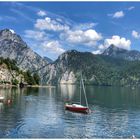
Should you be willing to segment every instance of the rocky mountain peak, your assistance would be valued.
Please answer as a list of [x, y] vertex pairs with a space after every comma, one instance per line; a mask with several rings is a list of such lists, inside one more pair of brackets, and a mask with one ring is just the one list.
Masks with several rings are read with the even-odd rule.
[[48, 62], [47, 60], [43, 58], [35, 52], [29, 47], [28, 46], [22, 39], [19, 35], [17, 35], [15, 31], [11, 29], [4, 29], [0, 31], [0, 57], [13, 59], [14, 60], [16, 61], [18, 66], [23, 70], [30, 70], [31, 72], [36, 71], [39, 69], [40, 69], [48, 64]]
[[0, 42], [4, 41], [9, 43], [13, 42], [11, 43], [17, 43], [22, 45], [20, 46], [24, 46], [24, 47], [28, 45], [22, 40], [22, 38], [18, 35], [16, 34], [14, 30], [10, 29], [4, 29], [0, 31]]
[[64, 53], [77, 53], [79, 51], [75, 50], [69, 50]]
[[128, 51], [122, 48], [119, 48], [112, 44], [112, 45], [109, 46], [103, 53], [103, 55], [114, 56], [118, 54], [125, 53]]
[[13, 31], [12, 29], [6, 29], [8, 28], [2, 30], [1, 29], [0, 34], [13, 34], [12, 30]]
[[81, 59], [82, 57], [91, 56], [89, 57], [94, 57], [94, 55], [90, 52], [82, 52], [75, 50], [69, 50], [60, 55], [56, 61], [65, 61], [70, 60]]
[[119, 58], [131, 61], [140, 60], [140, 52], [135, 50], [127, 50], [120, 48], [117, 47], [113, 45], [112, 45], [106, 49], [102, 54], [104, 55], [113, 57], [117, 58], [121, 59]]

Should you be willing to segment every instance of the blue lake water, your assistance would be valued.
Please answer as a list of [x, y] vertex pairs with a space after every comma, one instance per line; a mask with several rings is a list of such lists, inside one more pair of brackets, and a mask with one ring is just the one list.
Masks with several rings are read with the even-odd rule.
[[[67, 111], [64, 108], [64, 103], [67, 99], [75, 102], [79, 101], [79, 87], [75, 85], [61, 85], [54, 88], [26, 88], [22, 89], [16, 88], [0, 88], [0, 95], [5, 97], [4, 103], [0, 103], [0, 137], [3, 138], [129, 138], [133, 135], [140, 139], [140, 88], [122, 87], [106, 87], [90, 86], [86, 86], [86, 91], [90, 109], [92, 110], [91, 114], [86, 115]], [[82, 103], [85, 104], [84, 98], [82, 96]], [[7, 103], [9, 99], [11, 102]]]

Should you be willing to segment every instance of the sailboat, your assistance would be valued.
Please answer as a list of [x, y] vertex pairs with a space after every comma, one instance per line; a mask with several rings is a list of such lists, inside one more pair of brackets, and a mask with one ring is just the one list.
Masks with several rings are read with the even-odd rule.
[[4, 100], [4, 96], [0, 96], [0, 101], [3, 101]]
[[3, 102], [5, 98], [3, 98], [5, 97], [0, 94], [0, 102]]
[[[86, 113], [86, 114], [90, 113], [90, 110], [88, 106], [88, 101], [87, 100], [85, 88], [82, 76], [82, 75], [81, 73], [80, 87], [80, 103], [79, 104], [77, 103], [66, 103], [65, 105], [65, 109], [70, 111], [82, 113]], [[86, 106], [83, 106], [81, 103], [81, 89], [83, 88], [84, 95], [86, 103]]]

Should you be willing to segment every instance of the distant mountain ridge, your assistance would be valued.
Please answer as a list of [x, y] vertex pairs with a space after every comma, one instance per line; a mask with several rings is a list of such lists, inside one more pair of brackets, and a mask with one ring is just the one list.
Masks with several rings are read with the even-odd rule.
[[122, 86], [127, 85], [140, 85], [140, 61], [129, 61], [121, 58], [117, 58], [105, 55], [95, 55], [89, 52], [79, 52], [75, 50], [71, 50], [66, 52], [59, 56], [57, 60], [51, 64], [50, 64], [46, 67], [45, 68], [46, 71], [43, 76], [43, 81], [47, 83], [48, 84], [59, 84], [57, 83], [64, 84], [70, 84], [79, 83], [80, 75], [82, 72], [86, 84], [101, 85], [107, 86], [116, 85]]
[[52, 63], [53, 61], [53, 60], [47, 57], [43, 57], [43, 59], [45, 59], [48, 63]]
[[127, 60], [133, 61], [138, 60], [140, 60], [140, 52], [135, 50], [127, 50], [120, 48], [117, 47], [113, 45], [112, 45], [106, 49], [102, 54], [108, 56], [114, 57], [117, 58], [121, 58]]
[[82, 72], [86, 84], [100, 85], [104, 85], [108, 86], [113, 85], [140, 85], [140, 52], [138, 51], [121, 49], [113, 45], [106, 49], [103, 53], [99, 55], [95, 55], [89, 52], [79, 52], [75, 50], [70, 50], [65, 52], [59, 56], [57, 60], [53, 61], [53, 62], [47, 58], [43, 58], [28, 47], [28, 45], [22, 40], [20, 36], [13, 32], [12, 33], [9, 29], [5, 29], [0, 31], [0, 57], [14, 59], [19, 67], [23, 70], [29, 70], [33, 73], [38, 73], [40, 77], [40, 84], [72, 84], [79, 83], [80, 73]]

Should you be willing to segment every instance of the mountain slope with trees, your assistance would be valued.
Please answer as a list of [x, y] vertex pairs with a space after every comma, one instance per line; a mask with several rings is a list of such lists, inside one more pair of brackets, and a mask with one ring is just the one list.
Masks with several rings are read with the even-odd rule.
[[17, 85], [21, 82], [28, 83], [26, 84], [33, 85], [38, 85], [40, 80], [40, 79], [37, 73], [31, 74], [29, 70], [27, 71], [22, 71], [17, 65], [15, 60], [10, 60], [9, 58], [3, 59], [5, 58], [0, 57], [0, 83], [2, 84], [6, 84], [6, 83], [8, 84]]
[[44, 75], [45, 80], [49, 83], [53, 84], [62, 83], [69, 84], [78, 83], [80, 77], [80, 73], [82, 73], [86, 84], [101, 85], [107, 86], [116, 85], [124, 86], [125, 85], [140, 85], [140, 61], [136, 60], [135, 61], [131, 61], [119, 58], [117, 58], [105, 55], [95, 55], [89, 52], [79, 52], [75, 50], [71, 50], [64, 53], [52, 64], [49, 65], [47, 71]]

